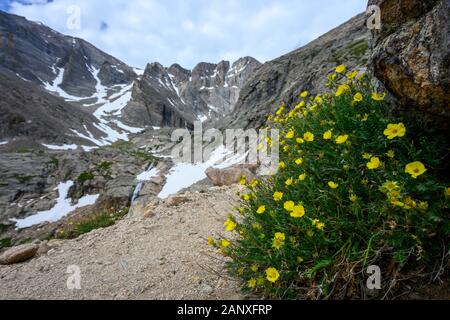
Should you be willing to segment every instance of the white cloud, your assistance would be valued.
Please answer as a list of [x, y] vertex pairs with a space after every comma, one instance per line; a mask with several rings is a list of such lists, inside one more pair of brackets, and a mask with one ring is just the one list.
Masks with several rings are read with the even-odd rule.
[[[84, 38], [103, 50], [132, 65], [142, 67], [148, 62], [158, 61], [165, 65], [177, 63], [190, 68], [200, 61], [217, 62], [223, 59], [235, 60], [243, 56], [250, 55], [264, 62], [277, 57], [305, 44], [355, 15], [365, 10], [367, 0], [343, 0], [339, 1], [319, 0], [221, 0], [112, 0], [107, 2], [103, 0], [55, 0], [46, 4], [26, 5], [13, 1], [10, 11], [36, 21], [40, 21], [62, 33]], [[81, 30], [69, 30], [66, 25], [67, 16], [66, 9], [75, 4], [81, 8]], [[45, 0], [39, 0], [34, 2], [43, 3]]]

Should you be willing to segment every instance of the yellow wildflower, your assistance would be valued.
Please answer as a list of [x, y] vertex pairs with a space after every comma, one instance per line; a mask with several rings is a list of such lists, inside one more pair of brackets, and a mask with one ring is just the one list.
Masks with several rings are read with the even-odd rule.
[[246, 176], [242, 176], [240, 180], [240, 184], [244, 186], [247, 184], [247, 177]]
[[349, 137], [348, 135], [340, 135], [342, 136], [338, 136], [336, 139], [336, 144], [342, 144], [346, 143]]
[[393, 150], [389, 150], [386, 154], [386, 156], [390, 158], [394, 158], [395, 156], [395, 151]]
[[355, 70], [354, 71], [347, 74], [347, 78], [349, 79], [353, 79], [357, 76], [358, 72], [359, 71]]
[[351, 89], [350, 88], [347, 84], [343, 84], [339, 86], [336, 92], [336, 97], [339, 97], [347, 91]]
[[301, 138], [297, 138], [296, 140], [297, 144], [303, 144], [305, 141]]
[[377, 93], [372, 93], [372, 99], [376, 101], [383, 101], [385, 99], [386, 95], [386, 93], [381, 94]]
[[397, 182], [393, 181], [387, 181], [382, 185], [381, 190], [384, 192], [388, 192], [399, 191], [400, 189], [400, 187]]
[[405, 168], [405, 172], [409, 174], [415, 179], [419, 176], [425, 173], [427, 170], [422, 162], [417, 161], [407, 165]]
[[286, 201], [284, 204], [284, 209], [290, 212], [294, 210], [295, 204], [293, 201]]
[[336, 189], [340, 186], [338, 184], [332, 181], [330, 181], [329, 183], [328, 181], [328, 186], [332, 189]]
[[351, 202], [356, 203], [358, 199], [358, 198], [355, 194], [351, 194], [349, 198]]
[[308, 91], [303, 91], [300, 95], [300, 97], [304, 98], [308, 97], [309, 93]]
[[266, 209], [267, 208], [263, 205], [262, 205], [258, 208], [257, 213], [257, 214], [261, 214], [265, 213]]
[[257, 223], [255, 223], [252, 225], [253, 229], [260, 231], [262, 230], [262, 228], [261, 224]]
[[215, 241], [214, 237], [210, 236], [207, 241], [208, 241], [208, 245], [211, 246], [213, 246], [215, 242]]
[[233, 220], [229, 219], [226, 222], [225, 220], [224, 226], [226, 227], [226, 231], [231, 232], [235, 230], [237, 226], [237, 225]]
[[283, 193], [281, 192], [275, 192], [273, 196], [274, 200], [277, 201], [281, 201], [283, 197]]
[[280, 277], [280, 275], [277, 269], [273, 268], [268, 268], [266, 271], [266, 276], [268, 281], [273, 283], [277, 282]]
[[251, 194], [246, 194], [243, 196], [243, 200], [246, 201], [250, 201], [251, 199]]
[[313, 226], [314, 226], [319, 230], [323, 230], [325, 228], [325, 224], [321, 222], [319, 221], [321, 220], [315, 219], [312, 222]]
[[257, 280], [253, 278], [251, 279], [247, 282], [247, 285], [249, 288], [253, 288], [252, 289], [256, 287], [257, 283]]
[[298, 165], [302, 165], [303, 163], [303, 158], [299, 158], [295, 160], [295, 163]]
[[295, 135], [295, 131], [294, 130], [290, 130], [286, 135], [286, 139], [293, 139]]
[[304, 107], [305, 107], [306, 103], [303, 101], [300, 102], [300, 103], [295, 106], [294, 110], [297, 111]]
[[277, 116], [279, 116], [283, 113], [285, 109], [285, 105], [282, 105], [278, 111], [276, 113]]
[[303, 173], [304, 174], [299, 175], [299, 180], [302, 181], [306, 180], [307, 174]]
[[260, 181], [256, 179], [253, 179], [250, 185], [253, 189], [254, 188], [258, 187], [258, 186], [260, 183]]
[[314, 134], [310, 132], [306, 132], [308, 133], [305, 133], [303, 138], [304, 138], [305, 141], [309, 142], [313, 142], [314, 140]]
[[228, 240], [226, 239], [222, 239], [224, 240], [221, 240], [220, 245], [224, 248], [228, 248], [231, 244], [232, 243]]
[[368, 120], [369, 116], [368, 114], [364, 114], [364, 116], [361, 120], [362, 122], [366, 122]]
[[255, 273], [258, 272], [259, 268], [258, 265], [255, 264], [250, 267], [251, 271]]
[[346, 69], [345, 65], [343, 63], [341, 66], [340, 64], [337, 68], [336, 66], [336, 72], [340, 74], [344, 73]]
[[303, 205], [297, 205], [296, 207], [295, 205], [290, 215], [291, 217], [296, 218], [302, 218], [305, 214], [305, 209]]
[[323, 99], [319, 96], [317, 96], [314, 100], [317, 104], [321, 104], [323, 101]]
[[280, 162], [278, 166], [280, 168], [278, 169], [282, 169], [286, 168], [286, 166], [285, 162], [281, 161], [283, 162]]
[[273, 241], [273, 247], [277, 249], [280, 249], [284, 244], [284, 242], [286, 238], [284, 233], [281, 233], [279, 232], [275, 234]]
[[424, 211], [428, 210], [429, 206], [428, 202], [426, 201], [420, 201], [418, 205], [418, 208], [423, 211]]
[[369, 163], [367, 163], [367, 168], [371, 170], [373, 170], [378, 169], [381, 165], [382, 164], [379, 158], [377, 157], [372, 157]]
[[390, 140], [391, 140], [397, 137], [401, 137], [405, 136], [406, 132], [406, 128], [403, 123], [398, 123], [400, 124], [389, 124], [386, 129], [385, 128], [384, 135]]
[[294, 181], [293, 178], [290, 178], [286, 180], [285, 184], [288, 186], [289, 186], [293, 185]]
[[362, 159], [368, 160], [372, 158], [372, 155], [368, 153], [364, 153], [362, 157], [364, 158]]
[[354, 102], [357, 103], [363, 101], [363, 96], [362, 94], [358, 92], [359, 93], [356, 93], [353, 99]]
[[331, 130], [329, 130], [325, 132], [323, 136], [323, 139], [327, 140], [331, 140], [332, 139], [332, 135], [333, 135]]

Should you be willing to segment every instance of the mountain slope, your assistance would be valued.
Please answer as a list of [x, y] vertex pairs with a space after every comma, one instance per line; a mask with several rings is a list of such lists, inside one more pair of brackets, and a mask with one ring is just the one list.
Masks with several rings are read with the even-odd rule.
[[61, 98], [53, 95], [27, 81], [20, 79], [13, 73], [0, 66], [0, 91], [2, 94], [2, 99], [0, 99], [0, 140], [6, 140], [17, 137], [27, 138], [60, 144], [69, 144], [74, 143], [90, 145], [90, 143], [74, 135], [73, 130], [80, 132], [87, 130], [98, 136], [102, 133], [93, 125], [97, 123], [97, 119], [89, 113], [76, 106], [69, 104]]
[[[0, 53], [0, 65], [10, 70], [25, 79], [41, 86], [52, 85], [55, 80], [61, 77], [60, 87], [69, 95], [80, 97], [90, 97], [96, 93], [96, 75], [100, 79], [103, 85], [116, 85], [130, 83], [136, 76], [132, 68], [115, 58], [103, 52], [87, 42], [81, 39], [63, 35], [39, 23], [31, 22], [22, 17], [0, 11], [0, 44], [3, 49]], [[95, 70], [94, 75], [91, 69]]]

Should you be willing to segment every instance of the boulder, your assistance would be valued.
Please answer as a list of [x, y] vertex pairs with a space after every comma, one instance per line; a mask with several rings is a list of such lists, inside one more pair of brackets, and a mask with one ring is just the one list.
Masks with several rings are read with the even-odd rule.
[[371, 65], [375, 75], [398, 101], [398, 110], [403, 114], [418, 118], [425, 122], [448, 132], [450, 116], [449, 102], [450, 98], [450, 74], [449, 70], [450, 60], [450, 28], [449, 19], [450, 1], [446, 0], [370, 0], [368, 5], [378, 5], [381, 10], [381, 16], [382, 30], [373, 30], [374, 40], [374, 48], [371, 60]]
[[131, 205], [127, 218], [132, 219], [146, 219], [150, 218], [154, 216], [154, 210], [155, 206], [147, 201], [147, 199], [141, 198], [140, 198]]
[[247, 182], [250, 182], [256, 175], [256, 171], [258, 167], [254, 165], [239, 165], [223, 169], [211, 168], [207, 169], [205, 173], [211, 182], [215, 186], [230, 186], [239, 183], [243, 175], [247, 177]]
[[0, 257], [0, 264], [7, 265], [15, 264], [27, 261], [35, 256], [40, 246], [37, 244], [25, 244], [23, 245], [17, 246], [7, 250]]

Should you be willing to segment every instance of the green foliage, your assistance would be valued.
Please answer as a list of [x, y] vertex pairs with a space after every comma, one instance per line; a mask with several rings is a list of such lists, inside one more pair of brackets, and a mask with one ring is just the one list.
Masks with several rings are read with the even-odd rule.
[[252, 181], [244, 195], [239, 214], [229, 218], [225, 224], [227, 231], [237, 232], [236, 240], [216, 241], [210, 237], [209, 242], [232, 260], [227, 265], [230, 272], [244, 281], [244, 292], [253, 291], [272, 298], [338, 298], [363, 297], [367, 267], [374, 264], [382, 266], [384, 286], [389, 286], [395, 272], [431, 269], [437, 261], [441, 261], [445, 243], [449, 244], [450, 226], [448, 217], [449, 201], [448, 177], [438, 175], [445, 165], [442, 160], [447, 150], [440, 136], [427, 132], [413, 132], [418, 128], [392, 116], [382, 94], [378, 94], [367, 77], [357, 77], [354, 72], [343, 77], [342, 73], [329, 75], [329, 87], [336, 89], [330, 94], [308, 98], [305, 91], [299, 104], [290, 109], [283, 105], [275, 116], [269, 116], [270, 127], [280, 129], [281, 135], [280, 171], [263, 181]]
[[83, 183], [87, 181], [93, 180], [96, 177], [90, 172], [84, 172], [80, 174], [77, 179], [79, 181], [77, 182]]
[[59, 166], [59, 160], [56, 156], [52, 155], [54, 156], [51, 156], [50, 161], [50, 163], [54, 165], [54, 166], [58, 168]]
[[74, 239], [82, 235], [90, 232], [97, 229], [104, 228], [114, 225], [116, 221], [122, 219], [128, 212], [128, 208], [124, 208], [112, 213], [104, 212], [90, 216], [85, 218], [81, 221], [74, 223], [69, 223], [69, 225], [62, 229], [57, 232], [56, 237], [60, 239]]
[[33, 176], [27, 176], [21, 175], [17, 175], [16, 178], [20, 183], [24, 184], [30, 182], [33, 178]]
[[355, 57], [359, 58], [363, 57], [369, 48], [369, 45], [367, 41], [365, 40], [359, 40], [361, 41], [356, 41], [349, 45], [348, 48]]
[[7, 247], [11, 247], [12, 245], [12, 239], [10, 238], [3, 238], [5, 239], [0, 239], [0, 249], [7, 248]]

